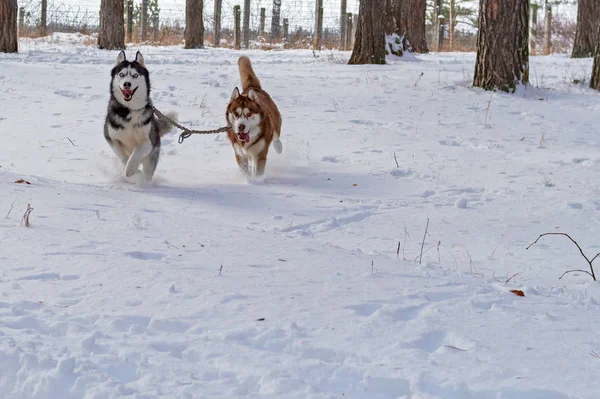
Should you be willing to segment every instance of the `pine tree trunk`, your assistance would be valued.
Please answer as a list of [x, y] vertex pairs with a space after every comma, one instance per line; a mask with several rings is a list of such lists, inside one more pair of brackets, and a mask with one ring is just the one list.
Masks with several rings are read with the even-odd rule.
[[579, 0], [578, 9], [577, 27], [575, 40], [572, 54], [572, 58], [580, 58], [593, 57], [594, 55], [596, 46], [598, 42], [597, 31], [600, 24], [600, 5], [598, 0]]
[[404, 51], [423, 53], [428, 53], [428, 48], [425, 35], [426, 0], [388, 0], [392, 3], [385, 8], [392, 11], [386, 19], [386, 31], [388, 34], [395, 33], [403, 38], [403, 45]]
[[204, 33], [203, 18], [203, 0], [186, 0], [186, 25], [184, 33], [185, 45], [185, 49], [192, 49], [203, 48]]
[[120, 49], [125, 49], [124, 15], [124, 7], [123, 0], [101, 0], [100, 19], [100, 28], [98, 38], [98, 47], [101, 49], [111, 50]]
[[509, 92], [514, 92], [518, 83], [527, 84], [529, 77], [528, 26], [529, 16], [529, 0], [480, 0], [479, 25], [477, 43], [478, 50], [475, 69], [474, 86], [489, 90], [498, 89]]
[[354, 48], [350, 59], [349, 64], [385, 64], [385, 31], [384, 26], [385, 18], [381, 15], [385, 5], [384, 0], [360, 0], [359, 13], [359, 17], [357, 23]]
[[[595, 50], [595, 54], [592, 74], [590, 82], [590, 88], [600, 91], [600, 45], [598, 45]], [[596, 37], [599, 44], [600, 42], [600, 26], [597, 30]]]
[[18, 52], [17, 25], [17, 21], [18, 9], [17, 0], [0, 0], [0, 52], [9, 53]]
[[407, 39], [414, 53], [427, 53], [428, 49], [425, 32], [426, 8], [426, 0], [409, 0], [410, 8], [407, 26]]

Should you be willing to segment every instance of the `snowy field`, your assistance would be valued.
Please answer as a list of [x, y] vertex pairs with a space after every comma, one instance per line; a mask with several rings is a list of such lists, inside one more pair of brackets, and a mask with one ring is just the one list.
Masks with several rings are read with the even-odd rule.
[[[0, 55], [0, 399], [175, 398], [555, 399], [599, 397], [600, 340], [600, 286], [583, 272], [560, 277], [568, 269], [589, 269], [579, 252], [565, 237], [552, 236], [525, 250], [543, 232], [570, 232], [590, 257], [600, 251], [600, 127], [600, 94], [587, 88], [592, 60], [570, 60], [566, 56], [532, 57], [531, 85], [514, 95], [484, 92], [471, 87], [475, 54], [433, 54], [393, 60], [387, 66], [346, 66], [349, 53], [323, 52], [316, 59], [310, 51], [240, 52], [218, 49], [141, 48], [151, 73], [155, 106], [163, 111], [178, 110], [182, 123], [195, 128], [221, 127], [230, 93], [238, 83], [237, 56], [248, 54], [265, 89], [271, 93], [283, 114], [283, 155], [270, 151], [265, 182], [251, 185], [237, 170], [231, 146], [223, 135], [195, 136], [178, 145], [175, 132], [163, 140], [163, 155], [154, 181], [146, 184], [136, 175], [128, 182], [102, 135], [111, 66], [118, 54], [84, 46], [82, 37], [56, 34], [51, 41], [22, 41], [19, 55]], [[33, 207], [30, 228], [19, 225], [28, 203]], [[428, 218], [422, 263], [418, 259]], [[524, 298], [509, 290], [523, 290]]]

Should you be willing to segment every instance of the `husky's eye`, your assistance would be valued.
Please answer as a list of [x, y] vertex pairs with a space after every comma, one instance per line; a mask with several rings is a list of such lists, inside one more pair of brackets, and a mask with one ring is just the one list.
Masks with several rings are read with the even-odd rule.
[[239, 118], [241, 115], [242, 114], [238, 111], [235, 111], [235, 116]]
[[139, 76], [139, 74], [134, 74], [131, 76], [135, 79], [137, 79]]
[[248, 119], [252, 117], [252, 113], [249, 112], [245, 114], [246, 118], [248, 118]]
[[124, 73], [119, 73], [119, 76], [122, 78], [126, 76]]

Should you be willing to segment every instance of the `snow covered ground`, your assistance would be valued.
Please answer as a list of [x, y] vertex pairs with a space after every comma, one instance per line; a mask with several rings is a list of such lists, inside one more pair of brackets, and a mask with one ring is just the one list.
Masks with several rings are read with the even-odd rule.
[[[590, 78], [591, 60], [571, 60], [564, 56], [532, 58], [531, 86], [514, 95], [484, 92], [471, 87], [475, 54], [431, 54], [378, 66], [346, 66], [349, 53], [325, 52], [316, 59], [310, 51], [247, 52], [260, 79], [279, 105], [284, 119], [283, 154], [270, 153], [265, 183], [250, 184], [238, 173], [231, 146], [222, 135], [192, 137], [178, 145], [176, 133], [166, 138], [155, 182], [127, 181], [102, 135], [110, 69], [117, 54], [83, 46], [84, 37], [57, 34], [52, 41], [22, 41], [20, 55], [0, 55], [0, 398], [272, 398], [551, 399], [599, 397], [600, 287], [582, 272], [558, 279], [565, 270], [588, 268], [576, 248], [564, 237], [546, 237], [527, 251], [525, 247], [543, 232], [569, 232], [590, 256], [600, 251], [600, 134], [598, 126], [600, 94], [572, 81]], [[154, 104], [161, 110], [178, 110], [182, 123], [197, 128], [221, 127], [230, 93], [239, 82], [235, 61], [242, 51], [142, 47], [152, 76]], [[33, 207], [30, 229], [19, 225], [28, 203]], [[422, 264], [417, 260], [428, 219]], [[525, 297], [516, 296], [509, 290], [523, 290]]]

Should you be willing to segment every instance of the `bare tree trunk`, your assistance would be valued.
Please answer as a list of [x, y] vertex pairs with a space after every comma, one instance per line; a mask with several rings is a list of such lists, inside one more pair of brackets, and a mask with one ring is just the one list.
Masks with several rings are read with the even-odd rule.
[[433, 32], [433, 44], [432, 42], [433, 51], [440, 51], [440, 45], [441, 47], [440, 38], [440, 34], [441, 22], [440, 17], [442, 14], [442, 0], [434, 0], [433, 20], [434, 29]]
[[478, 50], [475, 71], [474, 86], [490, 90], [498, 89], [509, 92], [514, 92], [518, 83], [527, 84], [529, 77], [528, 25], [529, 17], [529, 0], [480, 0], [479, 25], [477, 44]]
[[538, 13], [539, 5], [532, 3], [530, 5], [529, 34], [529, 51], [530, 55], [537, 55], [537, 31]]
[[546, 0], [545, 18], [544, 37], [544, 55], [550, 55], [552, 51], [551, 31], [552, 23], [552, 9]]
[[249, 47], [250, 35], [250, 9], [251, 7], [250, 0], [244, 0], [243, 26], [242, 30], [243, 34], [242, 33], [243, 41], [243, 47], [246, 49], [250, 48]]
[[220, 47], [221, 32], [222, 10], [222, 0], [214, 0], [214, 20], [213, 24], [214, 36], [214, 40], [213, 47]]
[[148, 1], [146, 0], [142, 0], [141, 5], [141, 40], [146, 42], [147, 38], [148, 18]]
[[345, 50], [346, 48], [346, 22], [347, 18], [346, 14], [347, 10], [347, 0], [341, 0], [340, 17], [340, 50]]
[[125, 49], [124, 12], [124, 5], [123, 0], [101, 0], [100, 17], [100, 28], [98, 36], [98, 47], [101, 49], [111, 50], [120, 49]]
[[185, 49], [193, 49], [204, 48], [203, 42], [204, 40], [203, 11], [203, 0], [186, 0], [186, 26], [184, 31]]
[[384, 9], [384, 0], [360, 0], [359, 13], [359, 18], [357, 24], [354, 49], [348, 64], [385, 64], [385, 41], [384, 18], [381, 11]]
[[449, 14], [448, 37], [449, 50], [454, 52], [454, 32], [456, 24], [456, 13], [455, 0], [450, 0]]
[[[590, 88], [600, 91], [600, 45], [596, 47], [592, 74], [590, 82]], [[600, 43], [600, 26], [597, 30], [597, 35], [596, 35], [598, 43]]]
[[597, 31], [600, 24], [600, 5], [598, 0], [579, 0], [578, 10], [577, 27], [575, 40], [572, 54], [572, 58], [583, 58], [595, 56], [595, 48], [598, 43]]
[[234, 21], [234, 49], [236, 50], [240, 50], [241, 48], [241, 10], [240, 5], [236, 5], [233, 7]]
[[44, 36], [43, 37], [47, 35], [47, 0], [42, 0], [41, 3], [41, 10], [40, 31], [40, 36]]
[[9, 53], [18, 52], [17, 25], [17, 21], [18, 7], [17, 0], [0, 0], [0, 52]]
[[271, 38], [276, 40], [279, 36], [280, 26], [280, 19], [281, 5], [282, 1], [280, 0], [273, 0], [272, 16], [271, 25]]
[[264, 8], [260, 8], [260, 13], [259, 32], [259, 37], [264, 37], [265, 35], [265, 31], [266, 13], [266, 9]]

